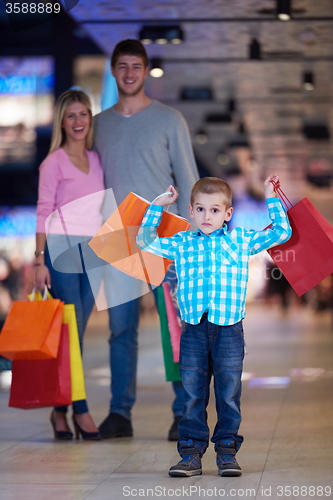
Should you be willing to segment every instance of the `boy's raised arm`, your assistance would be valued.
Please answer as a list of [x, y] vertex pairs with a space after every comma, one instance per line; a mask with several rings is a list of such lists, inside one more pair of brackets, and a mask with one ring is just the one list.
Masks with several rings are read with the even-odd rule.
[[178, 244], [178, 240], [180, 240], [180, 236], [167, 237], [159, 238], [157, 234], [157, 229], [161, 221], [163, 211], [163, 207], [174, 203], [178, 197], [178, 194], [173, 186], [169, 186], [165, 192], [171, 193], [157, 198], [147, 209], [139, 229], [136, 239], [136, 243], [140, 249], [154, 254], [163, 257], [174, 259], [175, 254], [175, 250]]
[[249, 245], [251, 254], [255, 254], [286, 242], [290, 239], [292, 232], [287, 215], [280, 200], [277, 196], [275, 190], [280, 187], [280, 179], [275, 173], [265, 180], [264, 186], [266, 201], [269, 214], [272, 223], [270, 227], [261, 231], [254, 231], [249, 233], [250, 237]]

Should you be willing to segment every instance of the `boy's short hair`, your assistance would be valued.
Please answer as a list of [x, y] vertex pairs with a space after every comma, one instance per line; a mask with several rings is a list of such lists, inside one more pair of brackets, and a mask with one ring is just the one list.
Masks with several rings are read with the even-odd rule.
[[204, 177], [195, 183], [192, 189], [190, 202], [192, 206], [196, 195], [200, 193], [209, 194], [222, 194], [225, 200], [225, 203], [228, 208], [232, 206], [232, 191], [228, 183], [227, 183], [221, 179], [214, 177]]
[[149, 66], [149, 60], [145, 48], [140, 41], [133, 39], [127, 39], [118, 43], [114, 49], [113, 53], [111, 57], [111, 67], [115, 67], [117, 61], [120, 56], [127, 55], [140, 57], [143, 61], [145, 67]]

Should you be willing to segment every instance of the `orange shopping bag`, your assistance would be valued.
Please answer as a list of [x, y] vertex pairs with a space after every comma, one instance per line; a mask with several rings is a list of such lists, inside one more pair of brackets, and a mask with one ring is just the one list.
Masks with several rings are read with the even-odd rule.
[[2, 329], [0, 337], [0, 354], [11, 360], [24, 359], [23, 360], [56, 358], [60, 339], [63, 310], [63, 303], [58, 299], [34, 301], [14, 301], [10, 309]]
[[[123, 201], [118, 208], [108, 219], [88, 244], [98, 256], [118, 269], [133, 277], [157, 286], [162, 282], [171, 262], [169, 259], [166, 259], [141, 250], [136, 244], [136, 237], [146, 209], [151, 204], [146, 200], [131, 192]], [[185, 219], [177, 215], [164, 211], [162, 216], [162, 220], [157, 232], [158, 236], [163, 237], [173, 236], [175, 233], [188, 230], [191, 224]]]

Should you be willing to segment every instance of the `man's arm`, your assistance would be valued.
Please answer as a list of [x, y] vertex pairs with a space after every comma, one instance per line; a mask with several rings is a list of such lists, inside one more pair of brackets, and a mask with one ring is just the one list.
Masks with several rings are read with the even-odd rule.
[[170, 138], [170, 158], [174, 176], [179, 195], [178, 201], [179, 213], [183, 218], [188, 218], [189, 214], [188, 210], [188, 206], [190, 202], [190, 196], [192, 187], [199, 178], [198, 172], [194, 156], [189, 132], [187, 124], [182, 115], [179, 115], [176, 126], [174, 128]]

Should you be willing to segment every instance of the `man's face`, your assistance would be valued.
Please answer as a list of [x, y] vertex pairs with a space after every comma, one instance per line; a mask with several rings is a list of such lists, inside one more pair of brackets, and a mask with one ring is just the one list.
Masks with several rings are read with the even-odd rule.
[[218, 193], [214, 194], [197, 193], [194, 199], [193, 205], [189, 205], [190, 217], [194, 219], [194, 222], [197, 228], [201, 230], [204, 234], [209, 235], [214, 231], [221, 228], [224, 222], [231, 219], [233, 211], [232, 207], [227, 208], [225, 202], [223, 195]]
[[113, 76], [115, 77], [119, 93], [127, 97], [136, 95], [143, 89], [144, 81], [147, 76], [149, 68], [144, 66], [143, 58], [131, 55], [122, 55], [117, 60], [115, 67], [111, 68]]

